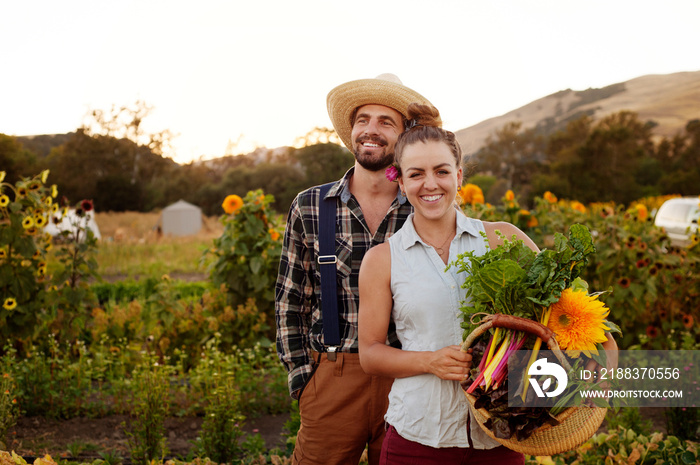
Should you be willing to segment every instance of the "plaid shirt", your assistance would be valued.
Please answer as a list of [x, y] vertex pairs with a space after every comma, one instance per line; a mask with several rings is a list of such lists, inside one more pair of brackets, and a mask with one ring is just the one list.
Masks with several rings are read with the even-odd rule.
[[[322, 325], [320, 273], [316, 259], [318, 255], [319, 185], [299, 194], [291, 205], [286, 227], [276, 288], [277, 351], [280, 359], [289, 372], [288, 382], [291, 396], [296, 399], [312, 375], [314, 363], [311, 351], [325, 352]], [[398, 193], [387, 214], [372, 237], [359, 204], [349, 190], [349, 181], [355, 171], [353, 167], [330, 190], [326, 196], [337, 198], [336, 231], [336, 254], [338, 258], [336, 274], [338, 281], [338, 306], [341, 342], [339, 352], [358, 352], [358, 306], [359, 300], [358, 281], [360, 264], [367, 250], [389, 238], [402, 226], [412, 209], [405, 197]], [[395, 334], [391, 331], [389, 341], [396, 344]]]

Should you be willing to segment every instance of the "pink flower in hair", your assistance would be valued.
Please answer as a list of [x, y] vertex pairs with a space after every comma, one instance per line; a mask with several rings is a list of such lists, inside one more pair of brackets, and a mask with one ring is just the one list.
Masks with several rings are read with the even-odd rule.
[[392, 164], [385, 171], [385, 176], [389, 181], [394, 182], [398, 179], [399, 174], [398, 170], [396, 166]]

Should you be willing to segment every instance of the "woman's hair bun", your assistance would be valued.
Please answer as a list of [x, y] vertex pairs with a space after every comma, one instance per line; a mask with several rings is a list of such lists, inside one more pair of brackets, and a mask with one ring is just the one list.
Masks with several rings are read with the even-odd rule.
[[407, 108], [407, 112], [408, 120], [412, 120], [416, 122], [411, 126], [442, 127], [442, 122], [439, 111], [434, 106], [418, 103], [410, 103]]

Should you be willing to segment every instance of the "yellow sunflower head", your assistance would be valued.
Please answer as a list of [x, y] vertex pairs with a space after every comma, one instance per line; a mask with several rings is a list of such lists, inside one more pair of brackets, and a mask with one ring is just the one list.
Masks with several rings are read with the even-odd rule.
[[243, 201], [241, 197], [237, 195], [228, 195], [222, 204], [222, 208], [223, 208], [226, 214], [232, 214], [243, 206]]
[[9, 297], [7, 298], [6, 298], [3, 304], [4, 308], [9, 311], [14, 310], [17, 306], [17, 301], [13, 297]]
[[483, 203], [484, 199], [483, 192], [479, 186], [474, 184], [469, 183], [464, 185], [458, 190], [458, 194], [461, 199], [462, 203], [467, 204], [473, 205], [477, 203]]
[[558, 200], [556, 196], [552, 193], [550, 191], [546, 191], [543, 195], [543, 198], [548, 202], [552, 204], [557, 202]]
[[595, 296], [589, 296], [585, 290], [574, 290], [570, 288], [563, 291], [559, 301], [551, 305], [551, 314], [547, 325], [554, 333], [561, 348], [566, 350], [572, 355], [577, 356], [579, 351], [597, 353], [596, 344], [607, 341], [605, 331], [612, 329], [605, 325], [605, 319], [609, 313], [609, 308]]
[[586, 213], [586, 208], [581, 202], [577, 201], [572, 201], [571, 204], [571, 208], [582, 213]]

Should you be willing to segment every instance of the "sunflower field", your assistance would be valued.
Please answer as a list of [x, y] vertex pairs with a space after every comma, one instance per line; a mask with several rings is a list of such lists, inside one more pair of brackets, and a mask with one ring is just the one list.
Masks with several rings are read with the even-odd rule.
[[[193, 457], [209, 457], [219, 463], [288, 463], [298, 425], [296, 408], [288, 397], [285, 372], [276, 355], [274, 344], [274, 291], [284, 226], [283, 217], [269, 208], [274, 199], [260, 190], [223, 199], [221, 221], [223, 233], [212, 241], [201, 256], [199, 265], [206, 270], [206, 279], [199, 283], [182, 283], [165, 276], [145, 276], [139, 283], [104, 283], [101, 278], [99, 260], [102, 243], [91, 235], [80, 214], [72, 232], [50, 239], [40, 228], [71, 205], [85, 215], [93, 206], [87, 199], [73, 204], [59, 197], [56, 187], [48, 183], [48, 171], [11, 185], [0, 181], [0, 451], [20, 447], [9, 432], [20, 417], [41, 416], [63, 421], [78, 417], [125, 416], [123, 449], [100, 451], [100, 457], [85, 462], [116, 465], [128, 454], [133, 463], [192, 462]], [[559, 198], [549, 192], [535, 199], [533, 208], [524, 208], [510, 190], [498, 205], [486, 204], [480, 187], [467, 183], [458, 193], [465, 214], [488, 221], [507, 221], [517, 225], [542, 248], [552, 247], [554, 235], [579, 222], [591, 230], [596, 252], [581, 276], [595, 289], [607, 291], [601, 297], [623, 332], [617, 343], [621, 349], [675, 349], [700, 350], [699, 310], [700, 306], [700, 248], [696, 237], [688, 248], [673, 248], [662, 230], [653, 227], [653, 213], [666, 198], [644, 198], [629, 205], [589, 204]], [[630, 464], [631, 449], [642, 443], [650, 452], [663, 443], [666, 451], [696, 454], [698, 419], [696, 408], [668, 415], [668, 435], [641, 430], [643, 422], [630, 414], [627, 421], [610, 419], [610, 430], [585, 444], [587, 458], [600, 447]], [[260, 439], [241, 432], [245, 418], [291, 412], [286, 441], [281, 448], [267, 449]], [[172, 451], [160, 425], [166, 416], [206, 418], [188, 452]], [[570, 453], [543, 463], [581, 463], [583, 453]], [[0, 463], [22, 464], [24, 458], [0, 452]], [[529, 463], [544, 461], [530, 456]], [[39, 463], [56, 463], [48, 457]]]

